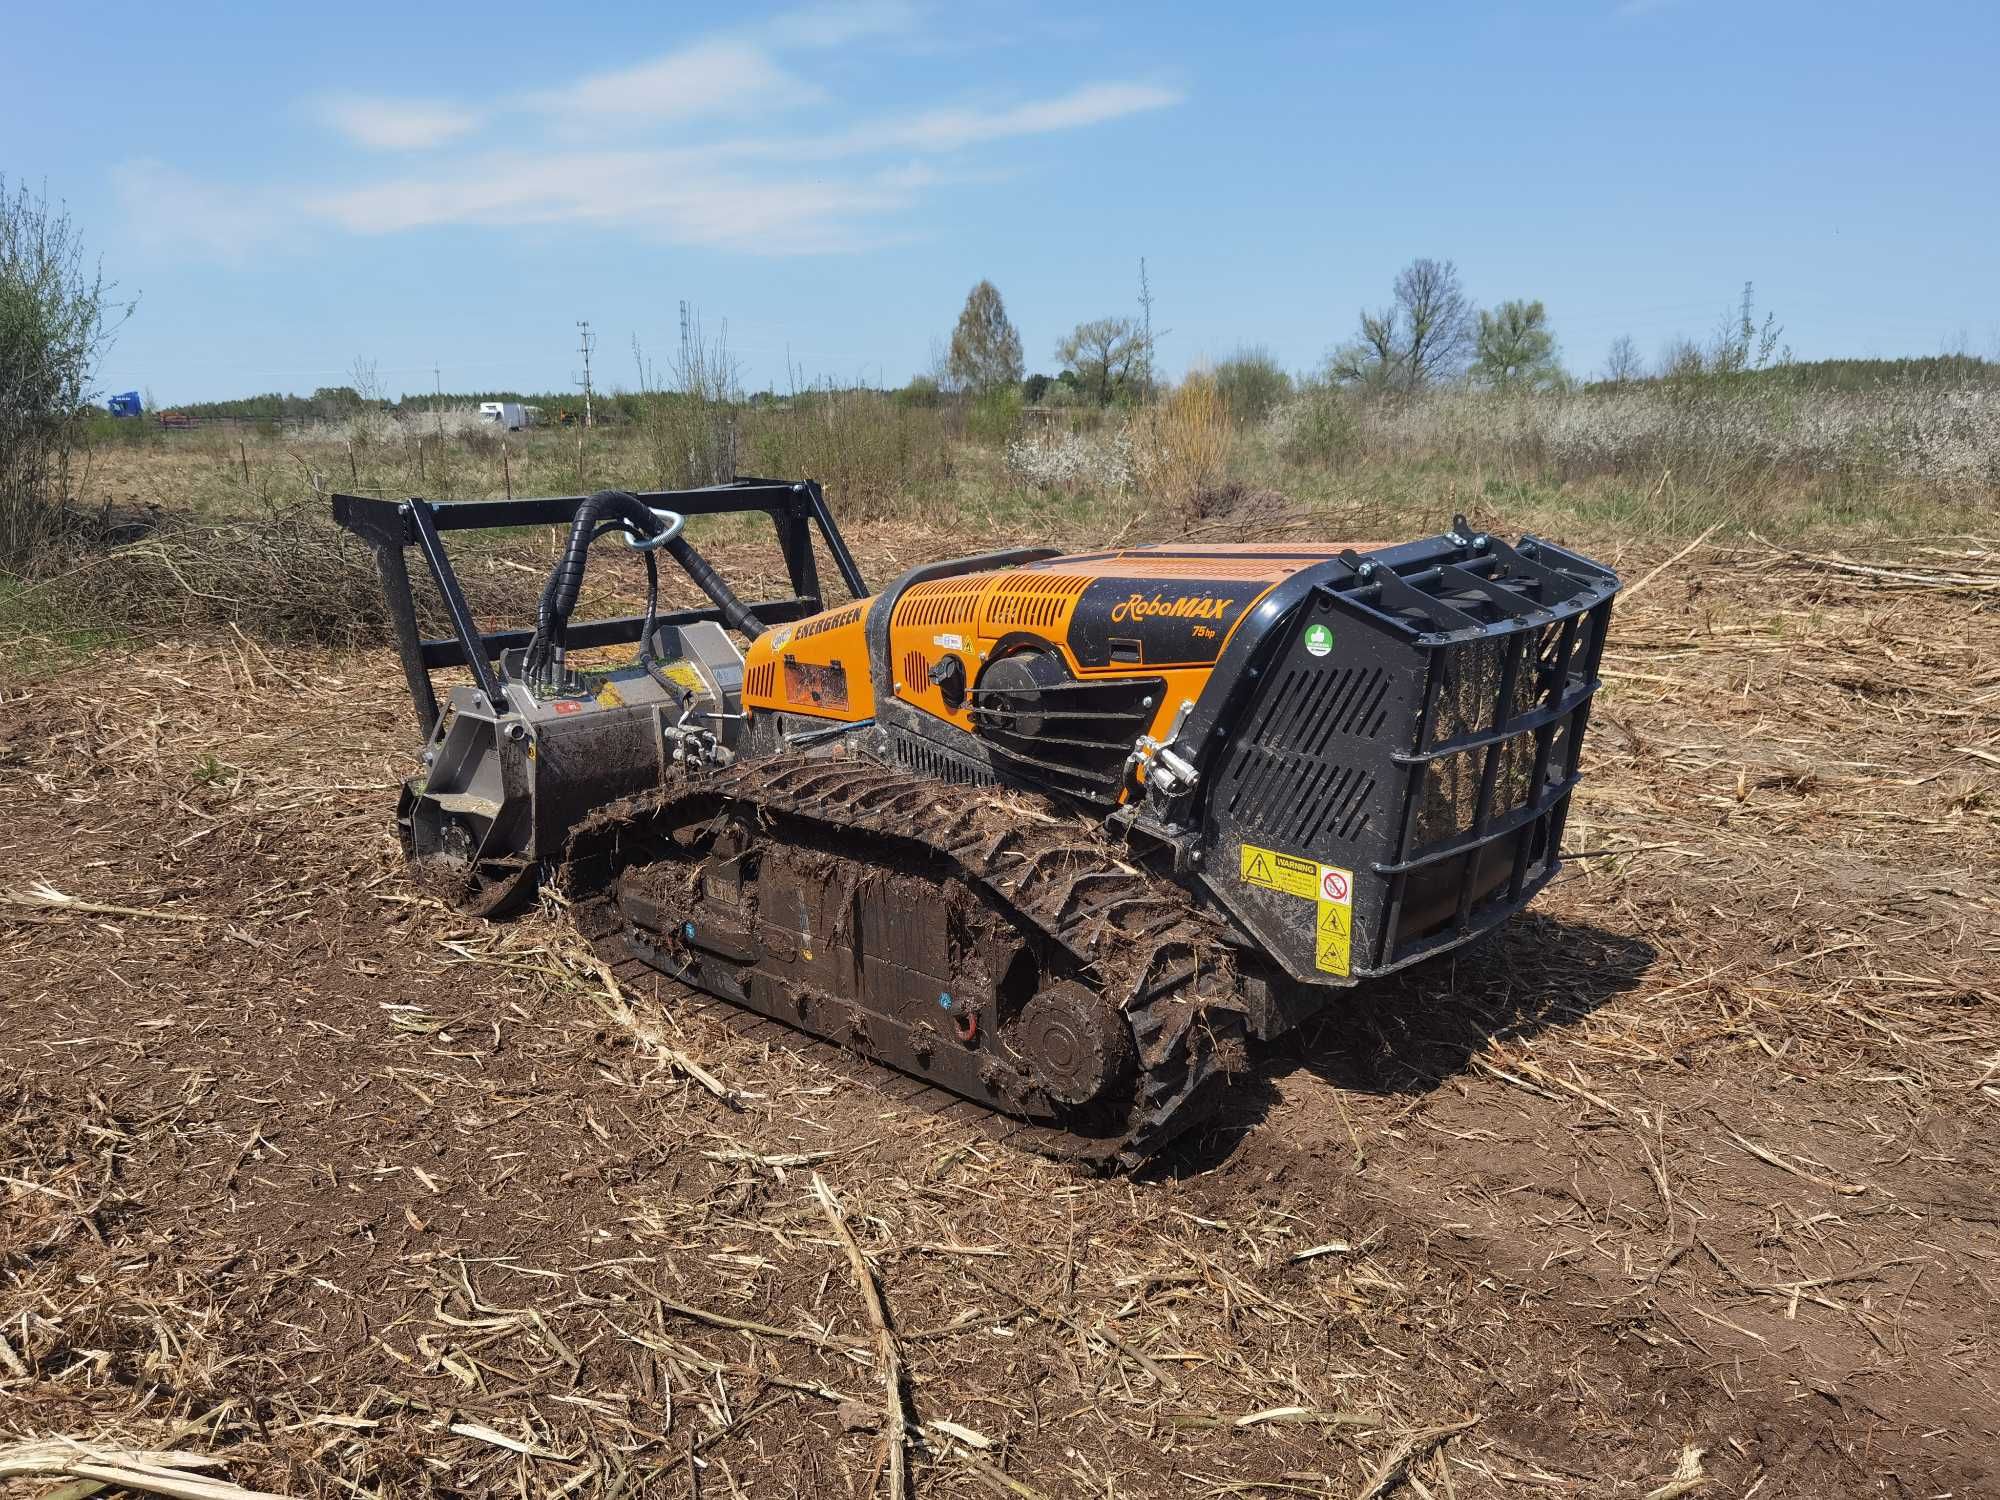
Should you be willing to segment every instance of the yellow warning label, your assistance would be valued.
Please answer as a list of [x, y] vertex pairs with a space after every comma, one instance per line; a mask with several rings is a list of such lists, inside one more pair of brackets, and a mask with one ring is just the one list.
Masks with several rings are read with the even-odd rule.
[[1322, 906], [1323, 918], [1316, 945], [1316, 969], [1340, 977], [1346, 977], [1350, 971], [1350, 934], [1344, 930], [1333, 933], [1324, 926], [1324, 913], [1328, 910], [1341, 911], [1345, 908]]
[[1316, 862], [1245, 843], [1240, 850], [1240, 877], [1247, 883], [1304, 899], [1314, 899], [1319, 892], [1320, 867]]
[[1336, 935], [1344, 939], [1351, 935], [1351, 906], [1323, 900], [1319, 906], [1319, 917], [1317, 931], [1322, 939], [1330, 935]]
[[600, 687], [596, 697], [598, 704], [605, 708], [614, 708], [623, 706], [624, 700], [614, 684], [606, 680]]

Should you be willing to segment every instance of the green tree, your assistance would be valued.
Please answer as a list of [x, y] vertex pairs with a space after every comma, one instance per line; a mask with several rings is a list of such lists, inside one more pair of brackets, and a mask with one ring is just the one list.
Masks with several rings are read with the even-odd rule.
[[1560, 382], [1562, 374], [1543, 302], [1516, 299], [1503, 302], [1495, 309], [1479, 312], [1472, 373], [1475, 379], [1496, 390], [1544, 390]]
[[1008, 318], [1000, 293], [989, 280], [981, 280], [969, 293], [951, 338], [946, 368], [953, 385], [979, 395], [1004, 385], [1019, 384], [1024, 370], [1020, 336]]
[[352, 386], [316, 387], [311, 399], [318, 416], [326, 420], [336, 420], [353, 415], [363, 409], [364, 403], [359, 391]]
[[1111, 404], [1114, 397], [1125, 392], [1134, 376], [1146, 369], [1150, 354], [1143, 331], [1131, 318], [1107, 317], [1080, 323], [1057, 343], [1055, 355], [1066, 373], [1073, 374], [1076, 384], [1088, 392], [1100, 406]]

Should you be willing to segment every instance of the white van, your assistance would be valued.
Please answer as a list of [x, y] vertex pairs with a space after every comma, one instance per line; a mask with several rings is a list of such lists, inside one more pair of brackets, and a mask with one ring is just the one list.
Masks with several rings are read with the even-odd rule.
[[500, 426], [510, 431], [520, 430], [530, 424], [530, 416], [522, 404], [511, 402], [482, 402], [479, 407], [479, 417], [482, 422]]

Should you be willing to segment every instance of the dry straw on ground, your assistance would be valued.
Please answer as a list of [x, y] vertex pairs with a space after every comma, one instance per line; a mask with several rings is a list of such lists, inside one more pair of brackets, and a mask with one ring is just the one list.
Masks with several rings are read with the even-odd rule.
[[[681, 997], [607, 996], [557, 907], [501, 927], [464, 920], [405, 879], [388, 824], [412, 732], [389, 654], [255, 642], [225, 631], [101, 657], [88, 674], [7, 683], [0, 734], [9, 901], [0, 907], [0, 1440], [219, 1458], [233, 1483], [288, 1495], [882, 1494], [898, 1451], [920, 1496], [1541, 1496], [1990, 1492], [2000, 1433], [2000, 1363], [1990, 1313], [1999, 1219], [1989, 1165], [2000, 1138], [2000, 649], [1994, 540], [1943, 536], [1860, 556], [1708, 540], [1647, 581], [1618, 619], [1563, 881], [1495, 944], [1349, 999], [1261, 1059], [1218, 1126], [1136, 1181], [1094, 1178], [1008, 1150]], [[923, 556], [923, 536], [868, 533], [871, 567]], [[1686, 543], [1615, 557], [1637, 581]]]

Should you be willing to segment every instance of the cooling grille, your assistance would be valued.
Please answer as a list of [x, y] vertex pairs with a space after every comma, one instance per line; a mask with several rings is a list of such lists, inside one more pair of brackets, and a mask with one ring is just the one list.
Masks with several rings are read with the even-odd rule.
[[751, 666], [746, 674], [745, 691], [749, 696], [768, 698], [774, 695], [776, 667], [774, 660], [767, 660]]
[[1005, 576], [988, 598], [985, 608], [985, 622], [992, 627], [1051, 628], [1061, 618], [1067, 605], [1087, 589], [1092, 580], [1088, 575], [1023, 572]]
[[897, 627], [920, 628], [971, 622], [982, 594], [993, 578], [993, 574], [970, 574], [916, 584], [905, 590], [896, 605], [891, 624]]

